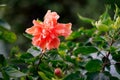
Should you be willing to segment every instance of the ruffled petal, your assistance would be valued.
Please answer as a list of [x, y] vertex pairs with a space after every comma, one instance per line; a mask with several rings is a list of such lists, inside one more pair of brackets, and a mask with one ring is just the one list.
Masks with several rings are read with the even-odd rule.
[[38, 26], [42, 27], [43, 25], [43, 23], [39, 21], [35, 20], [31, 21], [33, 22], [34, 26]]
[[48, 10], [44, 18], [44, 23], [46, 26], [47, 27], [54, 27], [57, 23], [58, 18], [59, 20], [59, 15], [55, 12], [51, 12], [51, 10]]
[[35, 25], [30, 28], [26, 29], [26, 31], [25, 32], [32, 35], [36, 35], [41, 34], [42, 30], [43, 24], [38, 22], [38, 21], [33, 20], [33, 24]]
[[64, 36], [65, 37], [69, 36], [72, 32], [71, 28], [72, 24], [70, 23], [66, 24], [58, 23], [54, 29], [56, 33], [60, 36]]
[[59, 38], [55, 37], [57, 38], [52, 39], [47, 45], [47, 49], [49, 50], [54, 48], [58, 48], [60, 44], [60, 42]]
[[41, 38], [41, 36], [37, 35], [39, 36], [34, 36], [33, 40], [32, 38], [32, 43], [34, 46], [38, 46], [39, 47], [44, 51], [46, 47], [47, 43], [47, 38]]
[[33, 20], [33, 24], [35, 24], [30, 28], [26, 29], [26, 33], [33, 35], [32, 42], [33, 45], [36, 46], [40, 47], [44, 52], [47, 48], [49, 50], [54, 48], [58, 48], [60, 44], [60, 41], [58, 37], [60, 36], [64, 36], [66, 37], [70, 35], [72, 31], [71, 30], [71, 26], [72, 24], [70, 23], [66, 24], [58, 23], [57, 20], [59, 19], [59, 15], [55, 12], [51, 12], [49, 9], [44, 18], [44, 21], [42, 22], [36, 21], [38, 20]]

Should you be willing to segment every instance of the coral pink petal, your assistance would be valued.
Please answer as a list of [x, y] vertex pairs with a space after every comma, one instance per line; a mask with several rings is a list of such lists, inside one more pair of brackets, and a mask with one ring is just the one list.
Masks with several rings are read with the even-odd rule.
[[26, 29], [26, 31], [25, 32], [32, 35], [36, 35], [41, 33], [43, 26], [43, 24], [38, 22], [38, 21], [33, 20], [33, 24], [35, 25], [30, 28]]
[[64, 36], [65, 37], [69, 36], [72, 32], [71, 28], [72, 24], [70, 23], [66, 24], [58, 23], [55, 28], [56, 33], [60, 36]]
[[39, 21], [35, 20], [33, 20], [34, 27], [35, 26], [43, 26], [43, 23]]
[[50, 42], [49, 44], [48, 42], [47, 49], [49, 50], [54, 48], [58, 48], [60, 44], [60, 42], [59, 38], [55, 37], [57, 38], [52, 39]]
[[57, 20], [59, 19], [59, 15], [55, 12], [50, 12], [52, 11], [48, 10], [44, 18], [44, 24], [46, 24], [46, 26], [50, 27], [54, 27], [55, 24], [57, 24]]
[[40, 26], [33, 26], [30, 28], [26, 29], [26, 31], [25, 32], [32, 35], [37, 35], [39, 33], [40, 35], [41, 30], [42, 29], [38, 27]]
[[46, 47], [47, 43], [47, 39], [46, 38], [42, 39], [38, 36], [36, 36], [32, 39], [32, 43], [34, 46], [38, 46], [39, 47], [44, 51]]
[[60, 44], [60, 41], [58, 37], [61, 36], [62, 36], [66, 37], [70, 35], [72, 31], [71, 28], [72, 24], [70, 23], [66, 24], [58, 23], [57, 20], [59, 19], [59, 15], [55, 12], [51, 12], [49, 9], [44, 18], [44, 20], [45, 21], [41, 22], [37, 20], [33, 20], [33, 26], [30, 28], [26, 29], [26, 33], [33, 35], [32, 42], [33, 45], [36, 46], [40, 47], [44, 52], [47, 48], [49, 50], [54, 48], [58, 48]]

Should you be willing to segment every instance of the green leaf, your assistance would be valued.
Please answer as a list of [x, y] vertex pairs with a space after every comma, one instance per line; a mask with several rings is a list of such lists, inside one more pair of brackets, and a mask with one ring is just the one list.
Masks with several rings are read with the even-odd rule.
[[85, 67], [88, 72], [93, 72], [100, 71], [102, 67], [102, 62], [100, 60], [96, 59], [92, 60], [90, 60], [86, 65]]
[[116, 4], [115, 6], [116, 8], [114, 16], [114, 19], [116, 19], [119, 14], [120, 10], [118, 6]]
[[66, 43], [62, 42], [59, 47], [58, 52], [63, 58], [64, 56], [67, 52], [68, 48], [66, 45]]
[[81, 38], [79, 37], [85, 34], [84, 30], [85, 32], [85, 29], [83, 28], [79, 28], [78, 31], [71, 32], [73, 33], [65, 39], [68, 40], [73, 40], [77, 38]]
[[33, 46], [26, 51], [31, 54], [35, 57], [40, 55], [42, 53], [40, 49], [36, 47]]
[[11, 77], [16, 78], [28, 75], [24, 73], [19, 71], [20, 70], [18, 70], [14, 68], [9, 66], [10, 67], [5, 67], [1, 69], [4, 70], [6, 74], [10, 76]]
[[47, 77], [44, 73], [39, 71], [38, 73], [40, 77], [44, 80], [52, 80], [48, 78]]
[[34, 38], [33, 37], [32, 35], [23, 33], [24, 36], [30, 39]]
[[97, 24], [96, 25], [97, 29], [100, 31], [104, 31], [104, 32], [109, 30], [109, 27], [106, 25], [99, 23]]
[[81, 32], [75, 31], [73, 32], [72, 33], [68, 38], [67, 36], [66, 40], [73, 40], [80, 37], [81, 36]]
[[111, 19], [111, 18], [108, 13], [108, 11], [110, 8], [110, 6], [106, 6], [106, 10], [100, 17], [98, 21], [92, 23], [94, 27], [95, 25], [96, 27], [99, 31], [105, 32], [111, 30], [113, 22]]
[[84, 30], [84, 34], [91, 37], [94, 33], [96, 29], [94, 28], [90, 29], [88, 29]]
[[84, 80], [84, 79], [81, 75], [80, 77], [80, 72], [78, 71], [75, 72], [70, 74], [66, 76], [63, 80]]
[[76, 46], [76, 42], [69, 41], [65, 44], [67, 44], [67, 47], [72, 49], [73, 48]]
[[0, 39], [2, 39], [10, 43], [11, 43], [15, 42], [17, 38], [15, 34], [15, 32], [14, 34], [11, 30], [10, 32], [10, 25], [4, 21], [0, 19]]
[[28, 53], [24, 53], [19, 57], [22, 59], [29, 59], [33, 58], [32, 54]]
[[120, 61], [120, 53], [118, 51], [118, 54], [114, 53], [112, 54], [112, 58], [116, 61]]
[[9, 78], [8, 74], [5, 74], [7, 73], [3, 70], [1, 70], [2, 72], [2, 76], [4, 80], [10, 80], [10, 76]]
[[76, 55], [81, 54], [86, 55], [97, 52], [98, 51], [95, 47], [91, 46], [82, 46], [84, 47], [79, 47], [74, 50], [74, 54]]
[[20, 59], [24, 61], [26, 62], [24, 63], [30, 64], [34, 62], [35, 60], [35, 59], [32, 54], [28, 53], [23, 53], [22, 55], [21, 53]]
[[89, 23], [91, 23], [95, 20], [88, 18], [84, 17], [79, 14], [78, 15], [79, 19], [83, 21]]
[[2, 39], [10, 43], [11, 43], [15, 42], [17, 38], [15, 34], [16, 33], [14, 33], [10, 31], [4, 31], [2, 37]]
[[110, 17], [108, 13], [109, 9], [110, 11], [111, 6], [107, 5], [106, 8], [105, 12], [100, 16], [100, 19], [104, 21], [105, 20], [109, 19]]

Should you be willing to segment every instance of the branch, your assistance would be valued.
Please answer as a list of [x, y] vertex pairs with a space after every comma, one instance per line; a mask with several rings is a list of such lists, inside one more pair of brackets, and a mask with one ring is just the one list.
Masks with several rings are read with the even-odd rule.
[[41, 62], [42, 58], [43, 57], [45, 52], [43, 50], [39, 57], [39, 60], [37, 66], [37, 70], [39, 70], [39, 66]]
[[[106, 54], [104, 63], [103, 63], [101, 72], [103, 72], [105, 68], [106, 65], [111, 63], [109, 61], [108, 63], [110, 52], [109, 50], [107, 54]], [[109, 43], [109, 47], [110, 45], [111, 47], [114, 42], [113, 38]]]

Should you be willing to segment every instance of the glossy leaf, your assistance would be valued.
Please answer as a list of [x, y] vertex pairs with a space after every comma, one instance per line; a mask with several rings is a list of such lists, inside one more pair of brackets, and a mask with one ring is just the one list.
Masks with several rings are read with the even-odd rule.
[[5, 67], [1, 69], [4, 70], [5, 73], [9, 76], [15, 78], [17, 78], [28, 75], [24, 73], [19, 71], [19, 70], [16, 69], [12, 67]]
[[76, 55], [81, 54], [86, 55], [97, 52], [98, 51], [95, 47], [91, 46], [82, 46], [84, 47], [79, 47], [74, 50], [74, 54]]
[[102, 67], [102, 62], [100, 60], [96, 59], [92, 60], [90, 60], [86, 65], [85, 67], [88, 72], [93, 72], [100, 71]]
[[39, 48], [35, 47], [32, 46], [32, 47], [27, 50], [27, 52], [31, 54], [35, 57], [41, 54], [41, 50]]

